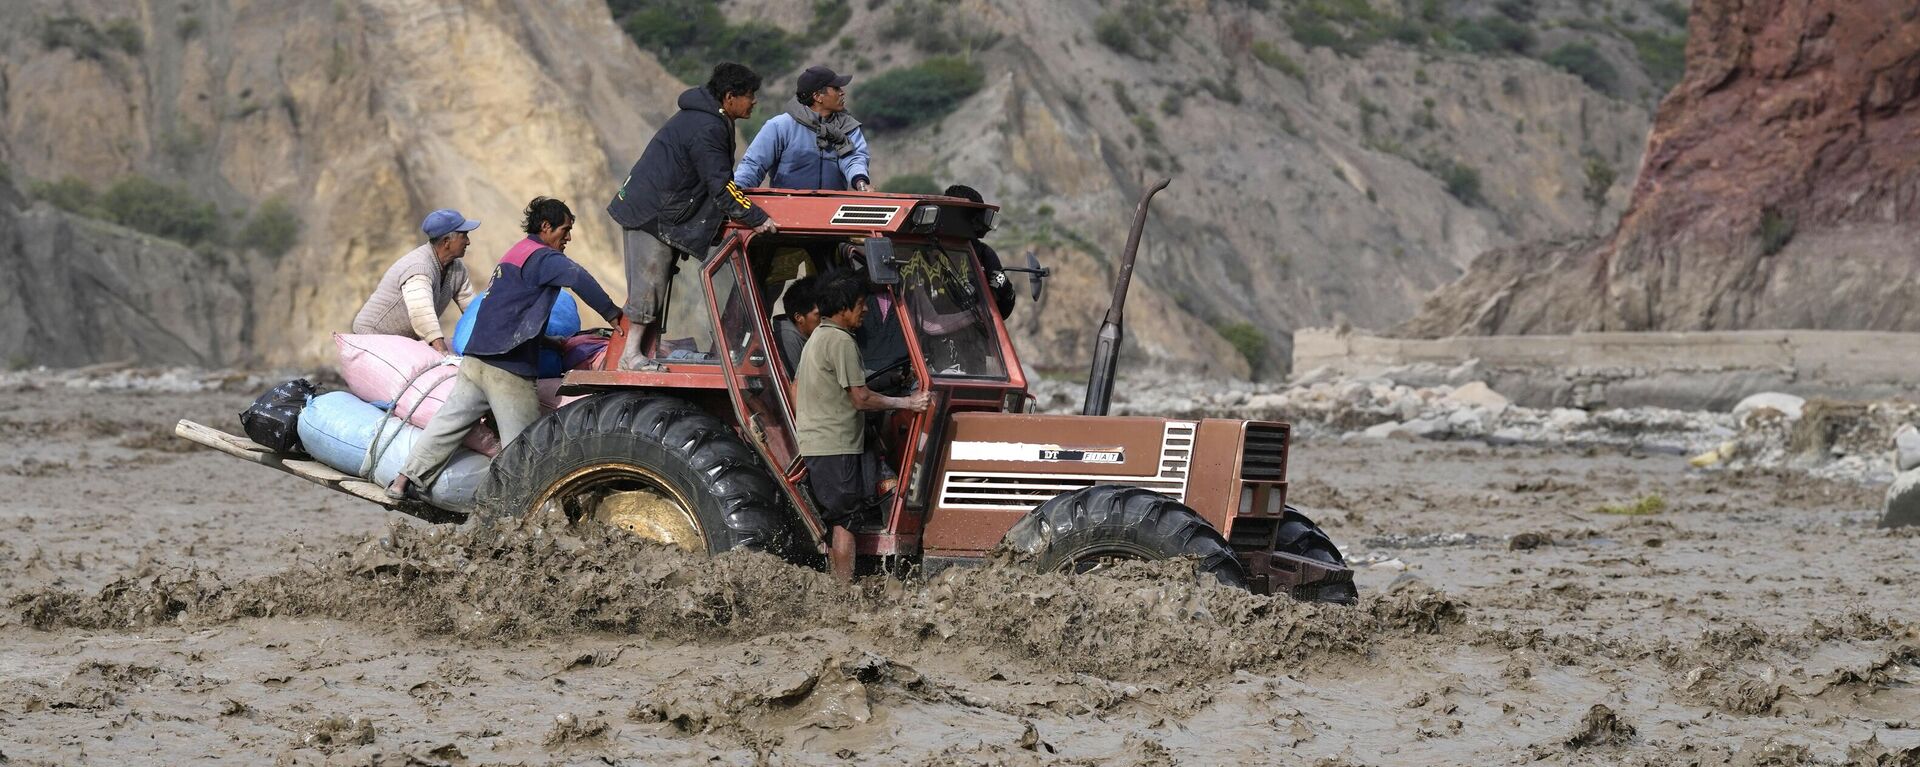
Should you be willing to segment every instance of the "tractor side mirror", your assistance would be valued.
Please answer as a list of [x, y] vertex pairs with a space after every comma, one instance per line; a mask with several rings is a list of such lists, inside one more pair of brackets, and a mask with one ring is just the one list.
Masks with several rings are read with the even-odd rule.
[[1045, 278], [1050, 275], [1050, 271], [1041, 265], [1034, 252], [1029, 250], [1026, 255], [1027, 266], [1029, 270], [1029, 275], [1031, 295], [1031, 300], [1038, 302], [1043, 292]]
[[865, 240], [864, 250], [867, 278], [871, 283], [881, 285], [895, 285], [901, 281], [900, 275], [894, 264], [894, 243], [888, 238], [872, 237]]

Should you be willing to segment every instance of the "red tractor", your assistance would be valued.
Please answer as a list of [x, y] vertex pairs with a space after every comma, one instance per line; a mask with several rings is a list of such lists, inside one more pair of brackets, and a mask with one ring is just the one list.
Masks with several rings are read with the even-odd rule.
[[[477, 495], [476, 515], [503, 519], [542, 509], [621, 527], [650, 540], [712, 554], [745, 548], [827, 565], [839, 574], [918, 561], [926, 570], [979, 561], [1004, 546], [1041, 569], [1084, 572], [1117, 560], [1187, 558], [1221, 583], [1308, 599], [1351, 603], [1357, 595], [1341, 553], [1313, 522], [1286, 504], [1289, 427], [1282, 422], [1106, 416], [1120, 343], [1125, 297], [1148, 204], [1163, 182], [1141, 198], [1099, 339], [1083, 415], [1035, 415], [1023, 371], [970, 244], [975, 218], [994, 216], [994, 207], [950, 197], [758, 189], [749, 195], [783, 226], [776, 235], [730, 226], [706, 264], [682, 260], [652, 354], [666, 369], [644, 373], [613, 369], [618, 355], [608, 354], [605, 368], [568, 372], [562, 393], [589, 395], [545, 416], [499, 453]], [[792, 375], [772, 338], [775, 300], [787, 278], [845, 268], [860, 269], [896, 311], [866, 321], [897, 323], [907, 354], [889, 369], [872, 372], [933, 396], [926, 412], [888, 412], [874, 424], [883, 457], [901, 479], [874, 522], [850, 531], [822, 525], [795, 442]], [[309, 477], [383, 505], [437, 521], [460, 520], [461, 515], [389, 504], [373, 486], [345, 477]], [[237, 455], [233, 437], [182, 422], [181, 435]], [[1037, 298], [1046, 271], [1030, 258], [1026, 268]], [[288, 462], [254, 452], [252, 459], [289, 470]], [[627, 328], [618, 328], [609, 349], [621, 349]]]

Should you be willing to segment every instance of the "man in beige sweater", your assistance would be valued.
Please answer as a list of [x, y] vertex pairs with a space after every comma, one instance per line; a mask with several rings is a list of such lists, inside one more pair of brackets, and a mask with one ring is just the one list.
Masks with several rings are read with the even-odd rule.
[[450, 301], [455, 301], [464, 313], [473, 297], [473, 289], [462, 260], [470, 241], [468, 233], [479, 226], [479, 222], [469, 220], [455, 210], [441, 209], [427, 215], [421, 227], [429, 242], [404, 255], [389, 268], [354, 320], [352, 327], [355, 333], [401, 335], [423, 340], [442, 353], [450, 353], [448, 340], [441, 327], [440, 317]]

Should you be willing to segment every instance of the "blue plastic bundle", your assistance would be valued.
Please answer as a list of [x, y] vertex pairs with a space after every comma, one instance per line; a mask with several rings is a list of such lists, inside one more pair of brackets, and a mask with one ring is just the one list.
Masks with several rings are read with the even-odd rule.
[[[544, 335], [565, 338], [580, 332], [581, 324], [577, 304], [571, 295], [563, 292], [550, 313]], [[487, 294], [483, 292], [470, 302], [457, 324], [450, 345], [453, 353], [463, 355], [475, 320]], [[540, 350], [538, 377], [549, 378], [563, 375], [566, 368], [561, 350], [543, 345]]]
[[[311, 399], [298, 420], [300, 439], [309, 454], [322, 463], [341, 472], [365, 478], [383, 486], [394, 480], [423, 432], [346, 392], [330, 392]], [[455, 511], [471, 510], [475, 494], [490, 467], [490, 458], [463, 448], [457, 450], [427, 490], [427, 498], [434, 506]]]
[[364, 402], [350, 393], [341, 391], [321, 394], [309, 400], [297, 425], [300, 441], [307, 453], [322, 463], [343, 473], [365, 477], [367, 472], [368, 449], [386, 416], [384, 412]]

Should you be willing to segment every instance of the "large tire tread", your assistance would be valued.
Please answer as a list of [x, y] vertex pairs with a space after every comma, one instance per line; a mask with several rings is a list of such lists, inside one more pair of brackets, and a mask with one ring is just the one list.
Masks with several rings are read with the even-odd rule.
[[1147, 555], [1149, 559], [1189, 558], [1194, 560], [1197, 573], [1209, 575], [1224, 585], [1246, 588], [1244, 570], [1222, 535], [1194, 511], [1170, 497], [1137, 486], [1101, 485], [1054, 496], [1021, 519], [1005, 536], [1005, 543], [1043, 571], [1070, 571], [1083, 554], [1118, 545]]
[[709, 554], [741, 548], [785, 554], [791, 542], [792, 522], [777, 484], [767, 472], [758, 456], [727, 424], [682, 399], [618, 391], [582, 399], [545, 416], [500, 452], [478, 496], [478, 513], [484, 521], [520, 517], [548, 485], [577, 468], [610, 458], [624, 458], [660, 473], [688, 497], [706, 535]]

